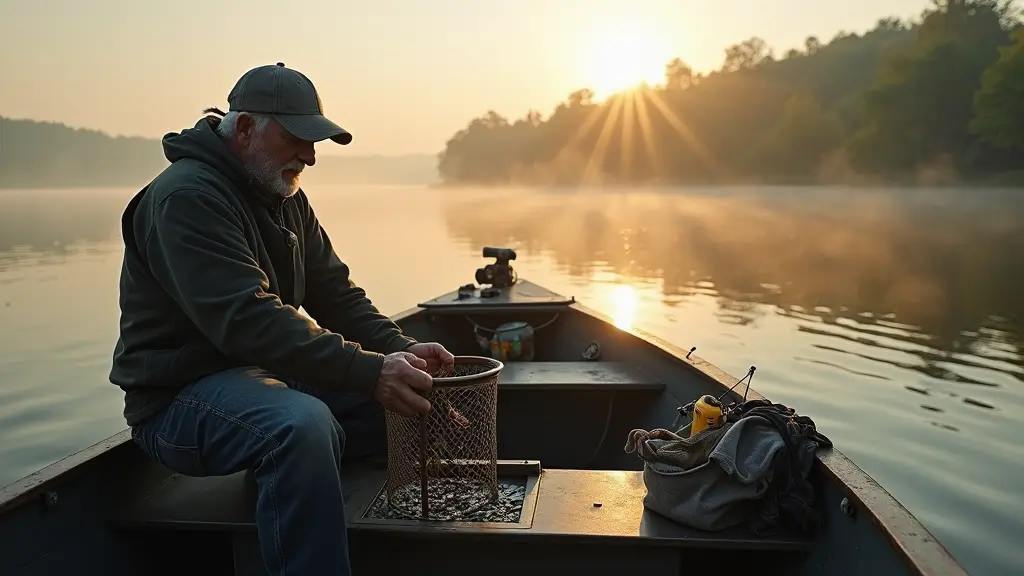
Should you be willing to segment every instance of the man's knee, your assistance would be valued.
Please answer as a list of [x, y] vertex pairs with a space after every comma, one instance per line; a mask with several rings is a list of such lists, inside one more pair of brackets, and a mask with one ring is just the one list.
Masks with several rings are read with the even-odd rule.
[[282, 445], [292, 449], [316, 451], [328, 449], [340, 452], [344, 451], [345, 439], [344, 432], [327, 405], [319, 399], [297, 391], [287, 395], [287, 401], [280, 403], [273, 418], [272, 435]]

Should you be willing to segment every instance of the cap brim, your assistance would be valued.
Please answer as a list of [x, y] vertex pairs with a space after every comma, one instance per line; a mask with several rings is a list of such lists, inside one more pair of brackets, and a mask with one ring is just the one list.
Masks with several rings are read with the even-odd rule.
[[352, 140], [352, 135], [348, 132], [324, 116], [319, 114], [291, 115], [274, 114], [273, 117], [291, 134], [295, 137], [305, 141], [316, 142], [329, 139], [341, 145], [348, 145]]

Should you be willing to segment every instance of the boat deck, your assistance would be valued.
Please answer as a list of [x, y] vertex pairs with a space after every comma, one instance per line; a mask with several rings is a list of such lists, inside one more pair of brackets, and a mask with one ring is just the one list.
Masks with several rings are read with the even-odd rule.
[[[678, 547], [796, 550], [806, 549], [809, 543], [801, 539], [785, 537], [760, 538], [743, 529], [709, 532], [688, 529], [645, 509], [643, 503], [645, 488], [641, 471], [575, 470], [547, 469], [541, 471], [535, 487], [537, 499], [531, 525], [526, 529], [498, 527], [490, 523], [477, 528], [468, 522], [444, 530], [445, 535], [488, 534], [512, 537], [571, 537], [576, 540], [626, 539], [646, 543]], [[220, 477], [194, 478], [174, 474], [162, 475], [154, 468], [154, 475], [138, 483], [138, 489], [111, 517], [112, 524], [123, 528], [220, 531], [255, 531], [253, 487], [246, 472]], [[353, 531], [372, 530], [423, 532], [433, 530], [437, 526], [390, 526], [384, 523], [366, 524], [358, 521], [384, 483], [386, 471], [378, 467], [363, 465], [347, 470], [346, 498], [347, 516]]]
[[[362, 516], [384, 484], [386, 470], [381, 465], [357, 464], [346, 469], [346, 513], [349, 522], [353, 564], [373, 573], [394, 573], [409, 568], [408, 556], [368, 556], [365, 550], [399, 542], [414, 548], [431, 541], [419, 567], [429, 573], [476, 573], [489, 554], [505, 555], [510, 551], [551, 564], [561, 558], [576, 558], [567, 568], [588, 570], [590, 574], [613, 573], [619, 570], [676, 574], [695, 550], [756, 551], [770, 554], [794, 554], [810, 549], [811, 543], [798, 537], [759, 538], [743, 528], [719, 532], [704, 532], [686, 528], [645, 509], [643, 502], [645, 487], [641, 470], [541, 469], [540, 462], [534, 462], [534, 482], [528, 483], [528, 502], [519, 524], [477, 523], [426, 523], [406, 521], [366, 520]], [[254, 519], [255, 484], [246, 472], [223, 477], [193, 478], [172, 474], [155, 464], [137, 479], [109, 520], [114, 527], [129, 531], [159, 530], [226, 533], [233, 543], [235, 574], [264, 574], [259, 560]], [[508, 365], [500, 381], [502, 396], [513, 399], [519, 390], [559, 390], [565, 393], [615, 390], [617, 394], [657, 395], [665, 385], [629, 364], [613, 362], [540, 362]], [[450, 558], [471, 558], [477, 559], [462, 568], [448, 564]], [[502, 470], [518, 465], [528, 471], [532, 462], [501, 461]], [[642, 565], [637, 564], [636, 547], [644, 548]], [[507, 567], [490, 566], [487, 573], [502, 573]], [[617, 564], [619, 557], [628, 560], [629, 566]], [[521, 573], [522, 564], [512, 572]]]
[[[760, 538], [741, 528], [718, 532], [704, 532], [683, 527], [643, 508], [645, 489], [641, 472], [596, 470], [542, 470], [532, 489], [537, 491], [532, 518], [523, 518], [526, 527], [465, 523], [439, 528], [436, 523], [384, 522], [361, 523], [360, 518], [384, 483], [385, 471], [378, 468], [358, 467], [347, 470], [346, 505], [352, 541], [363, 539], [385, 545], [390, 540], [432, 536], [434, 551], [447, 550], [456, 556], [463, 555], [466, 540], [475, 540], [474, 547], [487, 544], [556, 546], [565, 553], [572, 549], [586, 550], [585, 557], [609, 545], [646, 548], [647, 568], [662, 573], [677, 573], [689, 550], [798, 552], [810, 549], [810, 541], [788, 537]], [[260, 565], [245, 557], [244, 549], [256, 554], [253, 487], [247, 474], [241, 473], [229, 476], [212, 478], [191, 478], [174, 474], [160, 477], [159, 473], [139, 484], [139, 488], [110, 519], [113, 526], [131, 531], [152, 530], [222, 531], [234, 534], [236, 574], [262, 574]], [[388, 558], [363, 558], [359, 546], [352, 545], [353, 563], [371, 563], [388, 573], [399, 568], [388, 564]], [[246, 571], [237, 568], [244, 564], [251, 566]], [[638, 569], [634, 559], [630, 569]]]

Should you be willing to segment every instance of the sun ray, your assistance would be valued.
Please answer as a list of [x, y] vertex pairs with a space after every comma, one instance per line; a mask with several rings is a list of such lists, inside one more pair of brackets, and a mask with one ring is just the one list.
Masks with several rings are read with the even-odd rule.
[[[596, 143], [589, 157], [584, 176], [584, 182], [594, 182], [603, 171], [604, 160], [610, 138], [623, 107], [621, 98], [617, 98], [611, 102], [609, 110], [604, 122]], [[605, 104], [601, 106], [606, 108], [610, 104]]]
[[629, 92], [622, 96], [624, 110], [623, 111], [622, 128], [620, 142], [620, 172], [624, 178], [632, 179], [634, 134], [635, 109], [635, 105], [637, 98], [637, 93], [633, 92]]
[[636, 99], [636, 118], [640, 128], [642, 140], [644, 144], [645, 155], [649, 164], [651, 174], [657, 176], [661, 174], [662, 166], [660, 154], [655, 145], [654, 138], [653, 129], [650, 116], [646, 104], [649, 91], [643, 91]]
[[566, 144], [565, 148], [570, 149], [575, 148], [578, 143], [583, 140], [590, 131], [592, 127], [596, 125], [598, 120], [602, 117], [602, 110], [601, 106], [594, 106], [590, 111], [580, 126]]
[[728, 172], [721, 162], [717, 160], [711, 152], [703, 145], [689, 128], [685, 124], [661, 99], [657, 94], [650, 93], [650, 101], [659, 111], [672, 128], [679, 134], [706, 168], [710, 169], [716, 176], [723, 176]]

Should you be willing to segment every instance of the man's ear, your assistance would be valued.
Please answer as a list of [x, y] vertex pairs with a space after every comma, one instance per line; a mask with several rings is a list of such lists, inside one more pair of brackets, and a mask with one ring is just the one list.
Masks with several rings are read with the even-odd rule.
[[247, 113], [240, 113], [236, 119], [235, 132], [235, 137], [240, 144], [245, 147], [248, 147], [253, 136], [253, 131], [255, 124], [252, 117]]

